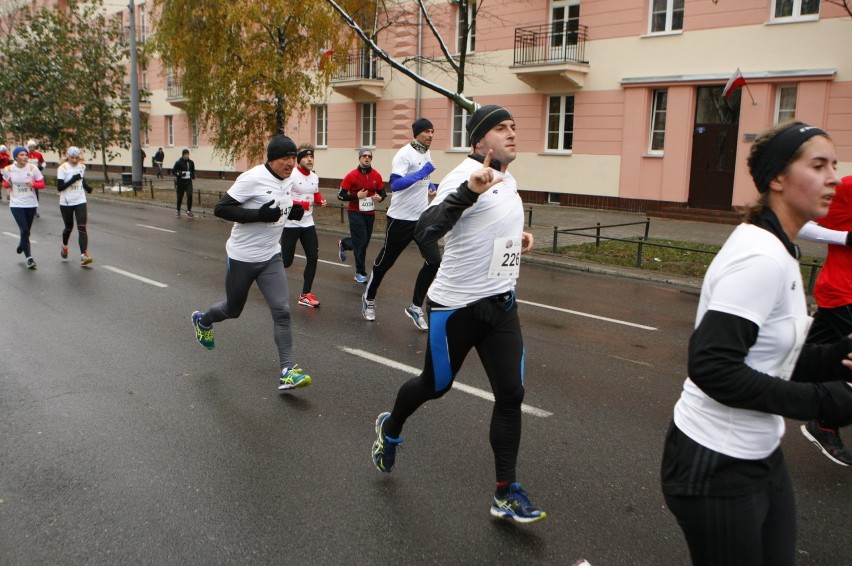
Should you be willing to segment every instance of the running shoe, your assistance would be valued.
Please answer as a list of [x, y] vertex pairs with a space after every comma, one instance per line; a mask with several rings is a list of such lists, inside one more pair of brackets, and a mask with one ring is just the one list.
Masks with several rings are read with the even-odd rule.
[[16, 249], [16, 253], [18, 254], [22, 254], [23, 253], [23, 249], [21, 247], [17, 247]]
[[529, 523], [539, 521], [547, 518], [547, 514], [533, 505], [524, 489], [517, 482], [513, 482], [509, 487], [508, 493], [501, 497], [494, 495], [490, 511], [492, 516], [500, 518], [504, 518], [513, 520], [519, 523]]
[[372, 447], [372, 455], [373, 463], [379, 471], [386, 473], [390, 473], [394, 467], [397, 448], [404, 440], [401, 438], [391, 438], [384, 435], [382, 428], [385, 420], [390, 417], [390, 412], [383, 412], [377, 418], [375, 422], [375, 430], [377, 438]]
[[343, 243], [341, 239], [338, 242], [339, 258], [341, 262], [345, 262], [347, 258], [346, 252], [343, 247]]
[[282, 370], [279, 382], [278, 391], [284, 391], [299, 388], [308, 387], [312, 382], [310, 375], [303, 375], [303, 370], [296, 365], [291, 368], [286, 368]]
[[375, 300], [368, 300], [366, 297], [366, 291], [362, 296], [362, 315], [366, 321], [375, 321]]
[[61, 245], [60, 255], [62, 259], [67, 259], [68, 255], [68, 247], [63, 245], [62, 247]]
[[412, 320], [417, 328], [426, 332], [429, 328], [428, 323], [422, 309], [412, 303], [404, 311]]
[[366, 284], [368, 281], [368, 277], [357, 272], [354, 276], [354, 280], [359, 283]]
[[800, 427], [802, 434], [822, 451], [822, 453], [832, 461], [843, 466], [848, 466], [852, 465], [852, 456], [846, 451], [837, 428], [826, 428], [822, 426], [815, 420], [811, 420]]
[[80, 257], [80, 264], [83, 265], [88, 265], [92, 263], [94, 261], [92, 257], [86, 252], [84, 252]]
[[176, 210], [175, 214], [177, 218], [180, 218], [181, 216], [180, 210]]
[[205, 326], [200, 322], [203, 314], [199, 311], [195, 311], [191, 317], [192, 322], [195, 329], [197, 341], [204, 347], [209, 350], [211, 350], [215, 348], [214, 335], [212, 325], [208, 326]]
[[35, 270], [37, 266], [35, 261], [34, 258], [30, 257], [26, 259], [26, 265], [28, 269]]
[[312, 293], [307, 293], [305, 294], [301, 294], [298, 301], [298, 304], [309, 307], [314, 308], [319, 307], [320, 303]]
[[186, 213], [187, 217], [192, 218], [194, 217], [194, 215], [191, 210], [187, 210]]

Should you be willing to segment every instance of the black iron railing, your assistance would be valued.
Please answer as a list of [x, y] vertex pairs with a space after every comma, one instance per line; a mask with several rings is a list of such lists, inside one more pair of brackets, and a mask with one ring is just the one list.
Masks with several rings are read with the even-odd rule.
[[172, 79], [167, 85], [167, 100], [183, 99], [183, 89], [182, 85], [179, 81]]
[[332, 80], [372, 79], [383, 80], [379, 73], [379, 66], [377, 57], [369, 50], [356, 50], [348, 53], [346, 64], [335, 73]]
[[528, 26], [515, 29], [514, 55], [514, 64], [519, 66], [569, 62], [576, 63], [589, 63], [585, 58], [585, 47], [588, 31], [587, 26], [579, 25], [575, 29], [566, 22], [555, 22], [551, 24]]

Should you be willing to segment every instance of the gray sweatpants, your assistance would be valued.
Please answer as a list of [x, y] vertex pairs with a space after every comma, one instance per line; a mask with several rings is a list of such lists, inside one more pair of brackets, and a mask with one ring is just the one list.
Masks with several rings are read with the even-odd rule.
[[268, 305], [272, 316], [274, 338], [278, 348], [281, 370], [292, 367], [292, 337], [289, 301], [289, 291], [281, 254], [277, 254], [265, 262], [255, 263], [243, 262], [227, 258], [226, 299], [211, 307], [201, 318], [201, 323], [206, 326], [228, 319], [239, 317], [245, 305], [250, 287], [256, 282]]

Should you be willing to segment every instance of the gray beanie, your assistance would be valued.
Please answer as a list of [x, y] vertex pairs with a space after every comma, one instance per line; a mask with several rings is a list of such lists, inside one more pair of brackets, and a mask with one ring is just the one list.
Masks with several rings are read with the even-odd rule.
[[285, 135], [277, 135], [271, 139], [267, 147], [267, 161], [269, 162], [284, 157], [295, 157], [297, 154], [297, 147], [292, 139]]

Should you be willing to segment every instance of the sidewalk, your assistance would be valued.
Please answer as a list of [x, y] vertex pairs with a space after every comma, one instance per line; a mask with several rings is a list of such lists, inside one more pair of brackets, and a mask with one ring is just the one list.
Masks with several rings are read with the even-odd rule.
[[[536, 251], [524, 256], [526, 262], [566, 269], [653, 281], [691, 289], [700, 289], [701, 279], [672, 276], [638, 268], [612, 266], [579, 260], [549, 253], [553, 240], [553, 228], [572, 229], [592, 227], [599, 223], [603, 226], [630, 223], [645, 223], [645, 214], [569, 207], [554, 205], [525, 204], [525, 230], [534, 234]], [[649, 238], [673, 240], [684, 242], [722, 245], [735, 226], [693, 221], [650, 218]], [[644, 224], [604, 229], [601, 234], [610, 237], [628, 238], [644, 235]], [[199, 179], [194, 182], [196, 190], [211, 191], [225, 193], [234, 181], [213, 179]], [[809, 242], [798, 241], [804, 256], [825, 258], [826, 246]], [[593, 239], [587, 237], [559, 234], [557, 238], [558, 245], [586, 243]], [[316, 224], [319, 231], [343, 234], [348, 234], [348, 225]], [[172, 186], [172, 178], [157, 179], [152, 175], [144, 175], [144, 182], [153, 181], [155, 187], [167, 188]], [[321, 189], [329, 204], [339, 204], [336, 198], [336, 189]], [[196, 207], [201, 216], [212, 216], [212, 210]], [[98, 196], [97, 190], [92, 196], [94, 200], [100, 199], [115, 200], [109, 197]], [[174, 206], [163, 203], [145, 201], [152, 206]], [[378, 209], [386, 209], [390, 200], [386, 200]], [[55, 176], [55, 170], [46, 170], [45, 174]], [[583, 233], [594, 234], [594, 230], [584, 230]], [[96, 176], [92, 181], [100, 182]], [[531, 217], [532, 225], [527, 225]]]

